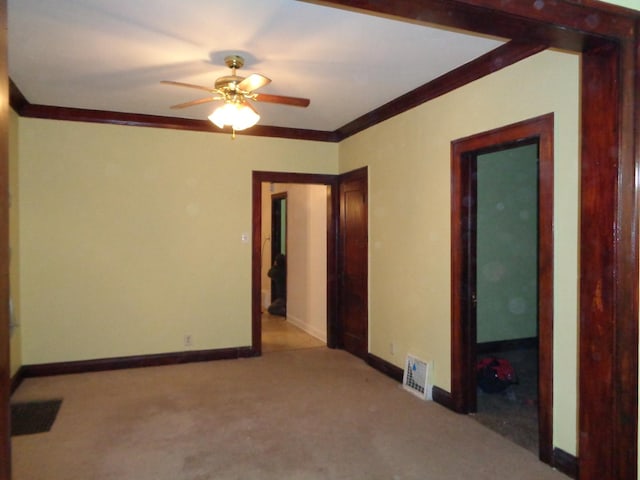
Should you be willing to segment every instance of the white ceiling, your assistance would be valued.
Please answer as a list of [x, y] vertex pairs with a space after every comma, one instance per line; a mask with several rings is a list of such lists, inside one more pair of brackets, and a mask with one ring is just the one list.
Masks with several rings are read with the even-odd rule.
[[501, 40], [468, 35], [291, 0], [50, 0], [8, 0], [9, 45], [9, 75], [29, 102], [34, 104], [203, 119], [212, 111], [212, 103], [181, 110], [171, 110], [168, 106], [206, 96], [206, 92], [159, 84], [162, 79], [212, 86], [216, 78], [230, 73], [223, 60], [226, 55], [239, 53], [245, 57], [245, 66], [238, 74], [261, 73], [273, 80], [260, 92], [310, 98], [312, 103], [306, 108], [259, 103], [255, 105], [261, 116], [260, 124], [264, 125], [332, 131], [399, 96], [501, 45]]

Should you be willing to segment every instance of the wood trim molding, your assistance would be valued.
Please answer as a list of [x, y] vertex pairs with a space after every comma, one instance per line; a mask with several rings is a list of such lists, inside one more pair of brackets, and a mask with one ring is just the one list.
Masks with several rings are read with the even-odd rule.
[[[610, 44], [584, 52], [582, 56], [582, 78], [590, 78], [582, 90], [582, 110], [598, 114], [582, 116], [581, 188], [580, 222], [580, 290], [579, 361], [582, 374], [579, 380], [579, 397], [581, 401], [579, 414], [580, 473], [591, 478], [635, 478], [637, 469], [638, 289], [638, 238], [637, 187], [633, 179], [638, 167], [633, 158], [640, 144], [634, 144], [633, 133], [625, 130], [624, 125], [633, 124], [631, 104], [639, 104], [633, 92], [634, 79], [624, 73], [623, 63], [633, 57], [631, 41], [620, 45]], [[608, 128], [602, 129], [603, 122], [607, 122]], [[611, 85], [620, 85], [620, 91]]]
[[433, 401], [443, 406], [448, 409], [457, 413], [464, 413], [457, 409], [456, 405], [452, 398], [451, 393], [433, 384], [432, 391], [432, 397]]
[[578, 458], [556, 447], [553, 451], [553, 457], [552, 466], [558, 470], [571, 478], [575, 479], [579, 479], [579, 463]]
[[9, 289], [10, 267], [9, 250], [9, 137], [10, 122], [9, 115], [8, 50], [7, 19], [7, 0], [0, 0], [0, 305], [4, 306], [0, 310], [0, 480], [11, 480], [11, 475], [10, 402], [10, 375], [11, 369], [10, 346]]
[[[245, 131], [235, 133], [239, 135], [286, 138], [311, 141], [338, 142], [381, 122], [508, 66], [546, 49], [546, 45], [511, 41], [405, 94], [333, 131], [322, 131], [257, 125]], [[30, 104], [14, 82], [10, 80], [10, 98], [12, 108], [22, 117], [145, 127], [149, 127], [231, 134], [230, 127], [220, 131], [208, 121], [173, 117], [137, 114]]]
[[[21, 117], [69, 121], [74, 121], [143, 127], [148, 127], [195, 131], [229, 135], [232, 133], [230, 128], [218, 129], [206, 120], [187, 119], [183, 118], [104, 111], [84, 109], [38, 105], [21, 102], [19, 97], [15, 97], [17, 101], [12, 106]], [[258, 125], [246, 131], [236, 132], [236, 136], [256, 136], [285, 138], [314, 141], [335, 142], [335, 135], [331, 132], [289, 128]]]
[[69, 374], [82, 373], [144, 367], [174, 365], [179, 364], [251, 357], [256, 355], [250, 347], [235, 347], [231, 348], [179, 352], [169, 353], [97, 359], [89, 360], [26, 365], [21, 367], [21, 376], [20, 381], [25, 378]]
[[23, 109], [29, 105], [29, 103], [23, 94], [10, 77], [9, 80], [9, 99], [10, 105], [16, 113], [20, 114]]
[[13, 394], [21, 384], [25, 377], [24, 372], [24, 367], [21, 366], [15, 374], [11, 377], [10, 386], [10, 393]]
[[552, 113], [453, 141], [451, 147], [452, 196], [451, 201], [451, 366], [451, 395], [457, 411], [464, 412], [474, 411], [476, 407], [475, 357], [477, 352], [475, 307], [470, 299], [475, 287], [475, 242], [463, 240], [468, 237], [467, 232], [475, 229], [476, 206], [467, 202], [467, 196], [475, 190], [475, 183], [470, 180], [475, 173], [475, 159], [479, 153], [507, 148], [536, 141], [539, 147], [538, 185], [538, 268], [537, 272], [538, 292], [538, 386], [540, 459], [549, 464], [552, 460], [553, 430], [553, 254], [553, 168], [554, 118]]
[[592, 1], [590, 6], [586, 6], [577, 0], [560, 0], [552, 2], [544, 2], [544, 9], [534, 2], [503, 2], [499, 0], [421, 0], [386, 2], [374, 0], [323, 0], [322, 4], [343, 8], [367, 12], [373, 15], [389, 16], [419, 24], [430, 24], [495, 36], [526, 42], [547, 44], [551, 46], [572, 51], [581, 51], [603, 38], [634, 38], [634, 16], [629, 15], [628, 10], [621, 8], [599, 8], [599, 4]]
[[[138, 114], [42, 105], [32, 104], [28, 101], [14, 82], [10, 78], [10, 104], [14, 111], [23, 117], [67, 121], [74, 121], [143, 127], [148, 127], [216, 133], [228, 135], [232, 133], [230, 127], [220, 130], [213, 126], [210, 121], [174, 117]], [[235, 132], [239, 136], [256, 136], [328, 142], [336, 142], [337, 138], [335, 132], [328, 132], [312, 130], [269, 126], [257, 125], [247, 131]]]
[[406, 111], [504, 68], [546, 49], [546, 45], [525, 43], [511, 41], [443, 75], [424, 85], [413, 90], [354, 120], [339, 128], [335, 132], [340, 141]]
[[404, 373], [403, 369], [373, 354], [368, 353], [365, 360], [367, 364], [382, 373], [395, 380], [399, 382], [403, 382]]
[[262, 249], [262, 182], [310, 184], [325, 185], [329, 187], [327, 203], [327, 346], [333, 349], [336, 345], [337, 327], [336, 321], [337, 315], [337, 265], [335, 261], [337, 244], [337, 212], [333, 207], [337, 193], [337, 175], [263, 171], [253, 171], [252, 176], [252, 258], [251, 295], [252, 329], [252, 351], [257, 355], [261, 355], [262, 351], [261, 299]]
[[[404, 379], [404, 370], [401, 368], [373, 354], [368, 353], [366, 359], [367, 364], [396, 381], [402, 383]], [[451, 394], [447, 391], [433, 384], [432, 389], [432, 400], [450, 410], [460, 413], [456, 409]]]

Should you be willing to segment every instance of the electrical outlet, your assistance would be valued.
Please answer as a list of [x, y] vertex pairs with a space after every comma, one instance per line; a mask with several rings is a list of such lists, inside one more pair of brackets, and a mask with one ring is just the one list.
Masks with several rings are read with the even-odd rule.
[[185, 334], [184, 337], [184, 346], [187, 347], [192, 347], [193, 345], [192, 340], [192, 336], [189, 334]]

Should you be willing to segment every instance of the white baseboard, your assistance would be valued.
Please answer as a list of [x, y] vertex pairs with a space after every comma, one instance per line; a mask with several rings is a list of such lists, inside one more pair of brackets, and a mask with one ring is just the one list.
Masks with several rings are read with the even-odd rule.
[[326, 343], [326, 330], [322, 331], [318, 329], [313, 327], [307, 323], [287, 313], [287, 320], [297, 327], [301, 329], [310, 335]]

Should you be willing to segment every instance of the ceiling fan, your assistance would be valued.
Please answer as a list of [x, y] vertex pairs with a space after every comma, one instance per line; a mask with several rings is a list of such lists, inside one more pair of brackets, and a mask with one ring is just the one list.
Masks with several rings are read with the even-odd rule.
[[244, 58], [238, 55], [231, 55], [224, 58], [226, 64], [232, 71], [231, 75], [217, 78], [213, 87], [209, 87], [174, 81], [160, 81], [164, 84], [192, 88], [207, 91], [210, 96], [171, 106], [172, 109], [180, 109], [219, 100], [225, 101], [223, 105], [219, 107], [209, 116], [210, 120], [220, 128], [230, 124], [235, 137], [235, 131], [243, 130], [256, 124], [260, 117], [253, 106], [252, 101], [273, 103], [301, 107], [307, 107], [310, 103], [310, 99], [259, 93], [255, 91], [270, 83], [270, 79], [256, 72], [246, 77], [238, 76], [235, 72], [244, 65]]

